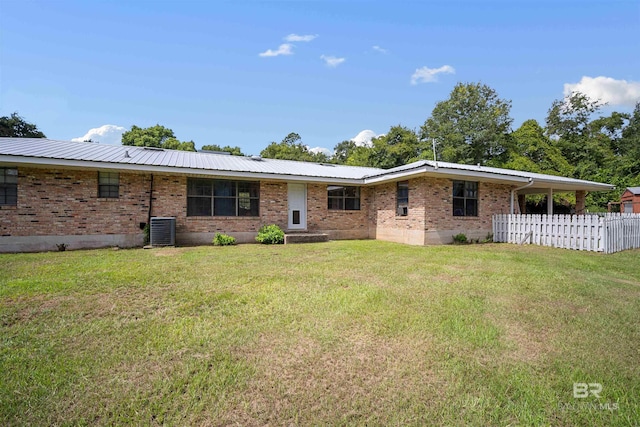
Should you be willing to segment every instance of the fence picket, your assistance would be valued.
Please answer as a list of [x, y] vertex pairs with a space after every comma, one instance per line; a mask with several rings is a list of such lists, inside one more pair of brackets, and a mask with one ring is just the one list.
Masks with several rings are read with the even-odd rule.
[[640, 248], [640, 214], [620, 213], [609, 213], [602, 215], [563, 215], [497, 214], [493, 216], [493, 242], [532, 244], [562, 248], [612, 253], [624, 250]]

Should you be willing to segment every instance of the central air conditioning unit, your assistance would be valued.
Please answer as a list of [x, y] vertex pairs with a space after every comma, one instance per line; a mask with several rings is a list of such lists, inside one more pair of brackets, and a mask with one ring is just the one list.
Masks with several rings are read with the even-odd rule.
[[176, 219], [173, 217], [152, 217], [150, 225], [150, 246], [175, 246], [175, 229]]

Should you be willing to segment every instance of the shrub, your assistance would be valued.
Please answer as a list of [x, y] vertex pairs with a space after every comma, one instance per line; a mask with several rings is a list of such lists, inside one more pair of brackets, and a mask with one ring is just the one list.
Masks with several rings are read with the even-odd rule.
[[214, 236], [212, 243], [216, 246], [224, 246], [235, 245], [237, 240], [233, 237], [225, 234], [220, 233], [216, 233]]
[[144, 245], [149, 245], [150, 243], [150, 227], [149, 223], [146, 223], [143, 229]]
[[260, 229], [256, 238], [256, 241], [263, 244], [284, 244], [284, 232], [276, 225], [263, 225]]
[[460, 233], [458, 234], [453, 236], [453, 240], [454, 244], [464, 244], [468, 242], [468, 240], [465, 234], [464, 233]]

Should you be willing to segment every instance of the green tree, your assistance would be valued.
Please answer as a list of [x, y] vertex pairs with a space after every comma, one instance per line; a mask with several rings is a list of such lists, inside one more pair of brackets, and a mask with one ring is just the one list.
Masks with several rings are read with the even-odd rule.
[[225, 152], [231, 153], [233, 155], [240, 156], [244, 156], [243, 152], [242, 152], [240, 147], [236, 146], [232, 147], [228, 145], [223, 147], [220, 146], [216, 144], [213, 144], [209, 145], [203, 145], [202, 150], [212, 151]]
[[28, 122], [15, 112], [8, 116], [0, 117], [0, 137], [38, 138], [46, 138], [45, 134], [37, 129], [36, 125]]
[[420, 140], [416, 132], [406, 127], [399, 125], [391, 127], [389, 131], [385, 135], [378, 137], [372, 139], [372, 146], [369, 152], [369, 165], [375, 167], [387, 169], [407, 164], [415, 161], [419, 159], [423, 150], [424, 145]]
[[617, 151], [621, 156], [621, 172], [630, 177], [634, 184], [640, 184], [640, 102], [636, 103], [633, 113], [629, 118], [628, 123], [621, 132], [621, 136], [617, 143]]
[[303, 144], [300, 136], [296, 133], [290, 133], [279, 143], [273, 142], [260, 152], [261, 157], [277, 159], [316, 162], [325, 163], [329, 161], [329, 157], [322, 153], [315, 153], [310, 151], [308, 146]]
[[152, 147], [188, 151], [196, 151], [194, 141], [179, 141], [175, 136], [173, 130], [158, 124], [148, 128], [143, 128], [133, 125], [130, 130], [123, 133], [122, 138], [122, 145], [133, 146]]
[[426, 140], [436, 139], [437, 144], [438, 160], [469, 164], [498, 164], [504, 161], [504, 157], [509, 141], [508, 137], [512, 120], [510, 116], [511, 101], [499, 98], [495, 90], [488, 86], [480, 83], [458, 83], [451, 92], [449, 99], [436, 104], [431, 116], [425, 122], [421, 129], [421, 139]]
[[507, 161], [501, 167], [518, 170], [555, 175], [568, 176], [572, 176], [575, 170], [571, 165], [564, 157], [560, 151], [545, 134], [544, 129], [540, 126], [536, 120], [527, 120], [515, 131], [511, 135], [511, 143], [507, 152]]
[[352, 154], [358, 147], [356, 143], [352, 140], [346, 140], [337, 144], [334, 148], [334, 154], [332, 158], [332, 162], [339, 164], [346, 164], [348, 159]]

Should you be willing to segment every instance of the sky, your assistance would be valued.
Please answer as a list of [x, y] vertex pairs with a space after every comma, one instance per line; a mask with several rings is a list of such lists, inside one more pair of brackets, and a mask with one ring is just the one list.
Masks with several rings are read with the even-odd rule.
[[552, 102], [575, 89], [609, 103], [602, 112], [631, 111], [640, 98], [640, 0], [436, 1], [293, 0], [287, 1], [141, 1], [0, 0], [0, 117], [16, 112], [53, 139], [120, 143], [120, 134], [135, 125], [145, 127], [159, 124], [172, 129], [179, 140], [194, 140], [197, 148], [209, 144], [240, 146], [244, 154], [257, 154], [272, 141], [280, 142], [289, 132], [297, 132], [308, 147], [329, 152], [341, 141], [356, 138], [361, 144], [399, 124], [418, 130], [438, 102], [446, 100], [457, 82], [480, 82], [494, 88], [502, 99], [512, 100], [513, 129], [529, 118], [543, 122]]

